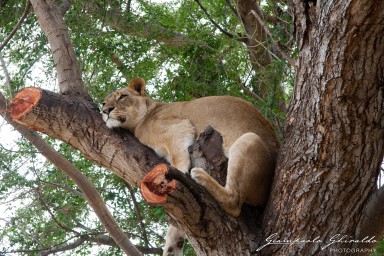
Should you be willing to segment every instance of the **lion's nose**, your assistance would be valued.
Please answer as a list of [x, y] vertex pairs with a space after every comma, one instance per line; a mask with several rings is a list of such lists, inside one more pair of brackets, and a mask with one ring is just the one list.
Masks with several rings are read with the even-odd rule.
[[112, 107], [108, 107], [104, 109], [103, 108], [103, 113], [107, 114], [108, 116], [114, 109], [114, 107], [110, 106]]

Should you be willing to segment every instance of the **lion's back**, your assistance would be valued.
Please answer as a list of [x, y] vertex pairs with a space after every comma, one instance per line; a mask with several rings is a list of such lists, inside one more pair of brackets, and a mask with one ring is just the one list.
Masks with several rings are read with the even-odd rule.
[[167, 105], [165, 110], [168, 114], [182, 118], [189, 119], [195, 128], [198, 135], [200, 133], [209, 125], [218, 130], [223, 137], [224, 141], [224, 146], [227, 150], [236, 139], [245, 133], [250, 132], [258, 134], [265, 142], [271, 151], [275, 151], [274, 154], [278, 150], [279, 144], [272, 126], [259, 110], [250, 103], [242, 99], [229, 96], [210, 96], [186, 102], [178, 102]]

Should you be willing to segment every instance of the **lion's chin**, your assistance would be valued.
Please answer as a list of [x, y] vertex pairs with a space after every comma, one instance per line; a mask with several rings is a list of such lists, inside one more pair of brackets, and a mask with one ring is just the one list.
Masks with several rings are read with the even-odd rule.
[[118, 119], [108, 118], [108, 120], [106, 122], [107, 127], [111, 129], [112, 128], [116, 127], [120, 127], [121, 125], [121, 121], [117, 120]]

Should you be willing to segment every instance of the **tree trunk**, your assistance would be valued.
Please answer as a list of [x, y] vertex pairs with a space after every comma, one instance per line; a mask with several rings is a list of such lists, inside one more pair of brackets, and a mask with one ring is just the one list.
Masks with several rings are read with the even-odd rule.
[[[383, 119], [384, 111], [383, 95], [384, 85], [384, 1], [337, 1], [333, 0], [312, 2], [294, 0], [292, 4], [295, 14], [297, 44], [300, 51], [295, 90], [286, 120], [284, 135], [285, 141], [281, 151], [271, 196], [264, 218], [265, 237], [277, 233], [273, 240], [292, 240], [299, 239], [311, 241], [288, 245], [267, 246], [262, 252], [266, 255], [332, 255], [342, 251], [352, 253], [353, 248], [371, 248], [374, 243], [361, 241], [365, 238], [357, 236], [356, 231], [364, 216], [364, 209], [375, 188], [380, 164], [383, 158], [384, 123]], [[340, 238], [345, 235], [346, 243], [338, 242], [324, 249], [338, 233]], [[366, 234], [372, 242], [381, 238], [376, 236], [378, 230], [371, 230], [371, 234]], [[383, 230], [379, 230], [378, 234], [383, 234]], [[358, 240], [355, 244], [349, 240]]]

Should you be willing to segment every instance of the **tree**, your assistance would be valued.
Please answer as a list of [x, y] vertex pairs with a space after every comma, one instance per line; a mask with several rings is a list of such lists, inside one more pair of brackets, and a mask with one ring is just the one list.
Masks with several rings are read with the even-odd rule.
[[[382, 189], [375, 189], [383, 155], [384, 126], [383, 121], [383, 37], [384, 3], [371, 1], [292, 1], [286, 7], [283, 1], [269, 1], [263, 9], [254, 1], [237, 1], [235, 7], [228, 1], [218, 3], [237, 14], [221, 20], [214, 14], [213, 4], [185, 2], [176, 13], [185, 12], [200, 8], [195, 14], [204, 14], [221, 34], [213, 39], [199, 40], [167, 28], [164, 24], [151, 25], [144, 16], [134, 17], [130, 11], [131, 6], [118, 2], [100, 3], [93, 1], [83, 6], [82, 22], [90, 26], [92, 16], [101, 19], [105, 29], [127, 30], [133, 35], [157, 40], [176, 49], [182, 46], [193, 53], [180, 62], [181, 66], [190, 64], [189, 69], [180, 69], [169, 85], [174, 96], [183, 91], [185, 99], [216, 93], [239, 93], [230, 86], [223, 89], [218, 86], [219, 81], [234, 85], [257, 99], [262, 108], [272, 103], [280, 110], [284, 110], [281, 92], [286, 80], [279, 78], [272, 84], [270, 73], [259, 66], [275, 67], [270, 57], [276, 55], [295, 66], [296, 72], [295, 86], [282, 131], [283, 142], [268, 203], [263, 210], [245, 207], [241, 216], [235, 219], [227, 216], [209, 196], [187, 178], [174, 176], [178, 181], [177, 189], [169, 195], [164, 207], [172, 220], [186, 231], [197, 253], [209, 255], [242, 254], [279, 255], [329, 255], [344, 250], [361, 249], [366, 255], [383, 233], [383, 225], [380, 216], [383, 211], [381, 207]], [[42, 131], [51, 137], [60, 139], [85, 154], [92, 162], [110, 169], [129, 184], [137, 186], [148, 171], [161, 161], [152, 151], [141, 145], [126, 131], [112, 131], [105, 128], [96, 107], [87, 91], [97, 94], [97, 89], [88, 87], [86, 91], [80, 75], [76, 52], [72, 47], [59, 11], [52, 1], [30, 1], [50, 44], [58, 74], [60, 94], [41, 89], [25, 90], [14, 99], [12, 114], [14, 119], [32, 129]], [[287, 10], [292, 10], [298, 56], [296, 62], [285, 52], [289, 44], [283, 33], [275, 40], [266, 21], [278, 28]], [[247, 72], [238, 59], [226, 56], [222, 42], [232, 44], [243, 42], [247, 52], [236, 49], [243, 56], [249, 55], [252, 80], [247, 83], [242, 82]], [[111, 39], [111, 46], [101, 55], [116, 64], [122, 75], [129, 77], [139, 71], [131, 71], [129, 61], [125, 63], [109, 50], [116, 46]], [[168, 17], [169, 10], [160, 5], [150, 5], [140, 1], [142, 9], [151, 10], [161, 17]], [[153, 60], [153, 66], [147, 65], [145, 69], [138, 63], [134, 64], [150, 78], [155, 65], [161, 65], [162, 61]], [[223, 29], [223, 24], [243, 32], [246, 37], [238, 36]], [[194, 73], [202, 63], [210, 72]], [[280, 123], [276, 109], [271, 116], [276, 124]], [[255, 65], [255, 56], [262, 57], [259, 65]], [[203, 52], [213, 52], [208, 59]], [[206, 20], [199, 20], [202, 27]], [[238, 28], [239, 20], [244, 28]], [[186, 25], [185, 30], [194, 30]], [[129, 10], [122, 16], [122, 10]]]

